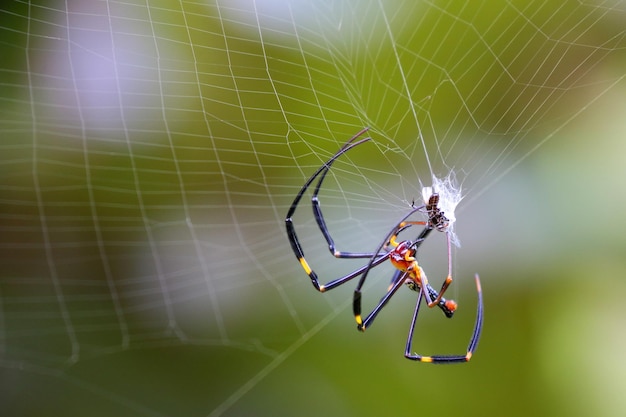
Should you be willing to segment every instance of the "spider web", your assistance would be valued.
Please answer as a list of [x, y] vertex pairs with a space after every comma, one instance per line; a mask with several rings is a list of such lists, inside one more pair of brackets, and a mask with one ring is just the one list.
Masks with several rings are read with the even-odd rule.
[[[316, 294], [291, 252], [284, 230], [284, 215], [303, 182], [350, 137], [367, 125], [372, 140], [338, 159], [320, 197], [328, 224], [341, 250], [371, 251], [435, 176], [441, 178], [453, 173], [464, 194], [458, 214], [461, 242], [487, 245], [469, 252], [454, 267], [465, 276], [483, 268], [490, 246], [480, 239], [488, 221], [469, 222], [491, 207], [489, 194], [548, 141], [583, 117], [587, 108], [624, 87], [624, 10], [621, 2], [435, 2], [247, 1], [211, 2], [77, 2], [13, 2], [2, 5], [0, 26], [2, 54], [0, 220], [0, 369], [4, 391], [1, 401], [11, 415], [36, 415], [38, 407], [83, 415], [210, 415], [297, 414], [313, 394], [339, 414], [380, 415], [380, 404], [359, 406], [334, 391], [342, 376], [330, 383], [316, 365], [332, 355], [333, 364], [373, 361], [371, 373], [386, 373], [385, 357], [400, 356], [407, 323], [386, 321], [366, 339], [354, 332], [348, 307], [352, 289], [339, 289], [323, 296]], [[305, 197], [294, 221], [309, 261], [322, 277], [338, 277], [360, 263], [331, 261]], [[450, 343], [462, 347], [473, 319], [473, 307], [459, 313], [459, 336]], [[472, 306], [472, 280], [461, 280], [451, 295]], [[406, 318], [412, 301], [409, 295], [387, 315]], [[37, 393], [41, 404], [26, 402], [24, 392]], [[442, 245], [425, 251], [441, 261]], [[416, 372], [412, 365], [401, 363], [395, 372]], [[350, 368], [355, 378], [367, 380], [372, 376]], [[446, 272], [433, 265], [429, 277]], [[374, 357], [366, 351], [386, 352], [390, 355]], [[358, 345], [364, 356], [351, 357]]]

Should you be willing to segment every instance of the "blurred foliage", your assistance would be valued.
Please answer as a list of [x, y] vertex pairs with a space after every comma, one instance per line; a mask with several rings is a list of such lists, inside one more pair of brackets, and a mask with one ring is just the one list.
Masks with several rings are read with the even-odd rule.
[[[0, 135], [0, 414], [15, 416], [278, 416], [359, 416], [443, 414], [466, 416], [623, 416], [626, 379], [623, 295], [625, 290], [624, 112], [626, 108], [624, 11], [615, 6], [555, 2], [481, 2], [472, 6], [453, 2], [173, 2], [165, 0], [140, 4], [119, 2], [10, 2], [0, 7]], [[307, 176], [362, 126], [370, 126], [374, 143], [337, 162], [323, 202], [338, 243], [348, 246], [377, 239], [420, 193], [416, 179], [454, 167], [467, 193], [456, 226], [464, 246], [454, 254], [457, 279], [451, 292], [461, 307], [452, 322], [429, 311], [421, 313], [415, 348], [424, 354], [463, 352], [472, 327], [475, 298], [470, 277], [477, 270], [483, 279], [486, 315], [482, 341], [471, 363], [457, 367], [409, 363], [402, 355], [415, 295], [401, 290], [368, 332], [357, 333], [349, 307], [353, 288], [341, 288], [322, 296], [314, 291], [292, 255], [283, 228], [285, 211]], [[299, 210], [299, 232], [316, 269], [324, 277], [339, 276], [355, 264], [331, 260], [306, 206]], [[441, 244], [426, 245], [420, 261], [434, 278], [441, 275]], [[384, 287], [390, 269], [373, 274]], [[372, 285], [365, 294], [372, 303], [380, 289]]]

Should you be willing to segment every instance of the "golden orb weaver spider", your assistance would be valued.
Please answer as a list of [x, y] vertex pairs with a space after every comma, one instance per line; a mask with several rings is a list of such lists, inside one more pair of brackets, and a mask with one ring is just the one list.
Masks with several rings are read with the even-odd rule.
[[[337, 250], [324, 219], [318, 197], [322, 184], [334, 161], [349, 150], [370, 140], [369, 137], [361, 138], [369, 129], [365, 128], [357, 133], [341, 147], [339, 151], [315, 172], [304, 184], [293, 201], [286, 216], [286, 230], [293, 252], [315, 288], [320, 292], [328, 291], [360, 276], [353, 297], [353, 310], [358, 330], [363, 331], [371, 325], [381, 310], [403, 283], [418, 293], [417, 300], [408, 334], [405, 350], [405, 357], [411, 360], [429, 363], [451, 363], [466, 362], [470, 360], [479, 342], [483, 321], [483, 301], [479, 275], [474, 275], [478, 296], [477, 314], [473, 331], [466, 353], [462, 355], [436, 355], [428, 356], [412, 353], [414, 329], [423, 296], [429, 307], [439, 307], [449, 319], [457, 309], [457, 302], [442, 297], [452, 281], [451, 270], [451, 245], [448, 231], [449, 221], [439, 207], [439, 195], [433, 192], [421, 206], [414, 206], [390, 231], [375, 251], [370, 253], [346, 252]], [[304, 253], [296, 233], [292, 218], [305, 192], [319, 176], [311, 199], [314, 217], [332, 255], [339, 259], [350, 259], [361, 258], [370, 259], [367, 264], [342, 277], [334, 279], [324, 284], [320, 283], [317, 275], [305, 259]], [[425, 273], [415, 258], [418, 248], [433, 229], [446, 233], [448, 249], [448, 275], [438, 293], [430, 284]], [[364, 320], [361, 314], [361, 290], [371, 269], [385, 262], [388, 258], [396, 269], [386, 293]], [[413, 226], [425, 226], [414, 241], [406, 240], [398, 242], [398, 234]], [[428, 221], [411, 221], [407, 220], [417, 212], [426, 212]]]

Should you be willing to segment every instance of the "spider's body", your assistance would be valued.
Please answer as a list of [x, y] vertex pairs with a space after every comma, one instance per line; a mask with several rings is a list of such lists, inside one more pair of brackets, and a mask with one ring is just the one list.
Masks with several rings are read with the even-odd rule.
[[418, 286], [421, 286], [421, 267], [419, 267], [415, 258], [416, 250], [411, 247], [413, 243], [407, 240], [399, 243], [397, 245], [390, 253], [389, 258], [393, 266], [403, 272], [408, 272], [409, 274], [408, 278], [412, 279]]
[[[423, 286], [422, 277], [427, 277], [422, 268], [419, 266], [415, 257], [417, 251], [413, 247], [413, 242], [407, 240], [401, 242], [390, 252], [389, 259], [393, 266], [401, 272], [406, 273], [405, 283], [412, 291], [420, 292]], [[443, 297], [439, 297], [439, 302], [437, 302], [437, 306], [442, 309], [445, 315], [450, 318], [456, 310], [458, 304], [453, 300], [447, 300]], [[428, 284], [426, 284], [426, 291], [428, 291], [431, 299], [438, 299], [438, 293]]]
[[[354, 136], [331, 158], [307, 180], [295, 198], [286, 216], [286, 230], [292, 248], [296, 257], [317, 291], [324, 292], [334, 288], [355, 278], [360, 277], [353, 296], [353, 310], [358, 329], [363, 331], [372, 324], [378, 314], [397, 290], [404, 284], [419, 293], [405, 349], [405, 358], [422, 362], [443, 363], [465, 362], [469, 361], [478, 343], [482, 326], [483, 308], [480, 281], [477, 274], [475, 278], [478, 294], [478, 309], [473, 333], [466, 354], [456, 355], [422, 356], [411, 352], [414, 328], [422, 298], [425, 297], [429, 307], [438, 306], [447, 317], [452, 317], [457, 308], [457, 303], [452, 300], [446, 300], [443, 295], [452, 281], [451, 270], [451, 248], [449, 228], [451, 222], [439, 207], [440, 195], [425, 187], [425, 205], [414, 207], [393, 227], [374, 252], [345, 252], [337, 250], [325, 222], [318, 197], [322, 184], [334, 161], [350, 149], [370, 140], [370, 138], [357, 139], [368, 130], [364, 128]], [[325, 284], [320, 284], [318, 277], [305, 259], [304, 254], [295, 230], [292, 217], [305, 192], [316, 179], [318, 180], [311, 198], [314, 217], [332, 255], [339, 259], [349, 259], [360, 258], [369, 259], [368, 263], [345, 276], [331, 280]], [[418, 248], [433, 229], [446, 233], [448, 249], [448, 274], [439, 292], [432, 287], [416, 258]], [[396, 270], [387, 291], [376, 306], [364, 319], [361, 315], [361, 291], [370, 269], [382, 264], [388, 259]], [[413, 226], [423, 226], [422, 231], [414, 241], [406, 240], [398, 242], [397, 235]], [[417, 212], [425, 213], [429, 218], [425, 221], [413, 221], [408, 219]]]

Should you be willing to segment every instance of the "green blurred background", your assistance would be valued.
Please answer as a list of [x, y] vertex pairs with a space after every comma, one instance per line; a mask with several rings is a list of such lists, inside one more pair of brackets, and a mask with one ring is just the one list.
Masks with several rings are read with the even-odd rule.
[[[626, 15], [623, 4], [566, 2], [260, 1], [183, 2], [166, 0], [138, 2], [3, 2], [0, 13], [0, 414], [8, 416], [399, 416], [440, 414], [466, 416], [622, 416], [626, 411], [625, 233]], [[343, 250], [371, 251], [431, 178], [454, 169], [466, 195], [456, 214], [461, 247], [454, 255], [455, 282], [449, 293], [461, 306], [453, 321], [428, 310], [421, 314], [414, 349], [424, 354], [464, 352], [474, 319], [476, 298], [471, 277], [480, 272], [485, 296], [485, 325], [479, 348], [469, 365], [439, 366], [409, 362], [402, 355], [415, 294], [402, 289], [365, 334], [356, 332], [350, 306], [353, 284], [322, 295], [315, 291], [294, 257], [284, 233], [284, 217], [297, 191], [311, 173], [364, 125], [373, 139], [337, 162], [321, 196], [330, 229]], [[304, 200], [295, 221], [310, 264], [328, 280], [352, 270], [358, 263], [332, 260]], [[435, 283], [445, 272], [445, 247], [441, 235], [425, 244], [419, 260]], [[383, 267], [371, 276], [364, 297], [372, 306], [393, 271]]]

